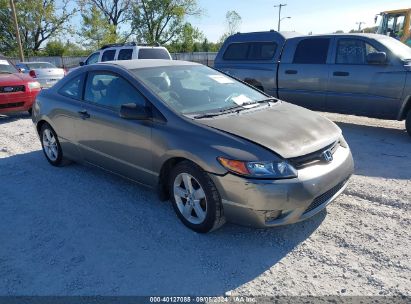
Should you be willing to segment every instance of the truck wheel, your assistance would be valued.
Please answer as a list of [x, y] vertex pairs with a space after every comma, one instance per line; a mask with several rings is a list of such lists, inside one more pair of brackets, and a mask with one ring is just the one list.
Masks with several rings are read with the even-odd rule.
[[406, 129], [409, 135], [411, 136], [411, 108], [408, 112], [406, 119], [405, 126], [406, 124]]

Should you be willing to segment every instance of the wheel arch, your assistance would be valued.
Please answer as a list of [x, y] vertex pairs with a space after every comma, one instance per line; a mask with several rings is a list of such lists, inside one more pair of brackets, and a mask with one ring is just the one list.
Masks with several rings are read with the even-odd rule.
[[398, 114], [397, 120], [404, 120], [406, 118], [407, 114], [411, 109], [411, 95], [406, 98], [401, 106], [400, 110]]
[[165, 201], [168, 200], [170, 195], [168, 187], [168, 181], [170, 174], [171, 170], [178, 164], [184, 161], [194, 162], [191, 160], [184, 157], [172, 157], [168, 159], [162, 164], [162, 165], [160, 170], [158, 182], [158, 191], [159, 197], [161, 201]]

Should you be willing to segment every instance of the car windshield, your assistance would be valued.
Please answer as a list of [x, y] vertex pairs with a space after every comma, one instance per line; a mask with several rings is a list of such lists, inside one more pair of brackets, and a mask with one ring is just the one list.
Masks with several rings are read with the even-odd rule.
[[236, 80], [208, 67], [199, 65], [186, 65], [182, 66], [174, 66], [136, 69], [132, 71], [136, 76], [140, 80], [147, 86], [168, 105], [176, 111], [183, 114], [199, 114], [220, 112], [234, 107], [249, 106], [268, 99], [269, 97], [250, 87]]
[[57, 67], [50, 63], [37, 62], [39, 63], [29, 63], [25, 64], [30, 68], [28, 69], [44, 69], [51, 68], [55, 68]]
[[386, 37], [378, 39], [378, 41], [389, 49], [402, 60], [411, 60], [411, 48], [405, 44], [401, 42], [400, 41], [390, 37]]
[[18, 72], [13, 65], [11, 65], [8, 61], [4, 59], [0, 59], [0, 73], [5, 74], [16, 73]]

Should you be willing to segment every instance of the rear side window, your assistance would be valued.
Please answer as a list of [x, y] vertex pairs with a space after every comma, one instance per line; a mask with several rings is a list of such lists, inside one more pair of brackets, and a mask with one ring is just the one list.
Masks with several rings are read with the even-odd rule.
[[169, 53], [164, 49], [158, 48], [143, 48], [139, 50], [138, 57], [140, 59], [170, 59]]
[[82, 74], [78, 76], [73, 78], [74, 79], [69, 80], [60, 88], [59, 93], [64, 96], [75, 99], [80, 100], [81, 98], [81, 86], [84, 75], [85, 74]]
[[248, 55], [249, 44], [247, 43], [235, 43], [230, 45], [229, 45], [224, 54], [223, 57], [226, 60], [246, 60]]
[[133, 49], [121, 49], [119, 52], [118, 56], [118, 60], [128, 60], [132, 59], [132, 57]]
[[254, 42], [250, 43], [234, 43], [229, 45], [223, 56], [224, 60], [271, 60], [274, 56], [277, 48], [277, 44], [273, 42]]
[[102, 56], [102, 62], [114, 60], [116, 50], [108, 50], [104, 52]]
[[293, 63], [304, 64], [325, 64], [327, 59], [328, 50], [330, 42], [330, 38], [311, 38], [302, 40], [298, 43], [294, 57]]

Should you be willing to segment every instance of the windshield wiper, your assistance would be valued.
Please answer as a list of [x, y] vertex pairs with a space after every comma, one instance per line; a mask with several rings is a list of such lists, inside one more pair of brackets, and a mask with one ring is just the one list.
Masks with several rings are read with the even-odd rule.
[[12, 72], [6, 71], [0, 71], [0, 74], [14, 74]]
[[241, 111], [254, 108], [255, 107], [245, 107], [251, 105], [256, 105], [269, 102], [272, 101], [276, 102], [278, 100], [275, 98], [268, 98], [266, 99], [256, 101], [248, 102], [247, 102], [240, 105], [236, 105], [226, 108], [222, 109], [217, 112], [214, 112], [202, 114], [197, 115], [193, 117], [195, 119], [208, 118], [226, 114], [233, 113], [237, 113]]
[[268, 98], [262, 100], [246, 102], [240, 105], [240, 104], [225, 108], [219, 111], [219, 112], [224, 113], [234, 110], [237, 110], [233, 112], [235, 112], [255, 108], [253, 107], [246, 107], [252, 105], [256, 105], [270, 102], [271, 101], [277, 101], [277, 99], [273, 98]]

